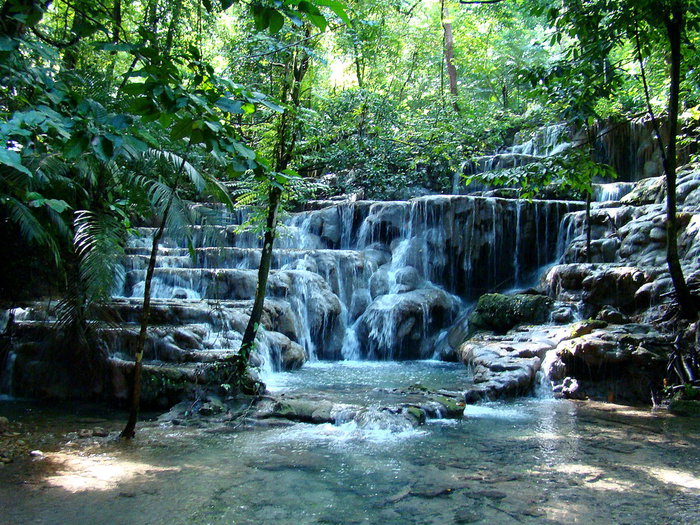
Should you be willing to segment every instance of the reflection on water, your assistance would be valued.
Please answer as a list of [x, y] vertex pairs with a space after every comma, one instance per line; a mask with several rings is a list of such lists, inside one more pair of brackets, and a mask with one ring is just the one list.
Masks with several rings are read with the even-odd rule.
[[[294, 524], [602, 523], [696, 523], [700, 510], [700, 422], [645, 410], [567, 401], [528, 399], [505, 403], [489, 403], [467, 407], [463, 420], [432, 421], [416, 430], [392, 433], [355, 428], [354, 424], [326, 425], [295, 424], [283, 427], [209, 428], [150, 427], [142, 430], [135, 443], [110, 442], [94, 449], [64, 447], [57, 455], [49, 455], [44, 463], [58, 462], [48, 475], [35, 474], [30, 484], [0, 483], [0, 501], [10, 523], [47, 523]], [[426, 383], [439, 369], [428, 363], [404, 367], [347, 364], [343, 367], [315, 365], [279, 378], [276, 389], [295, 392], [329, 382], [326, 393], [349, 399], [367, 398], [373, 388], [406, 386], [403, 381]], [[91, 473], [102, 481], [99, 491], [79, 482]], [[93, 473], [124, 472], [125, 477], [106, 480]], [[66, 456], [83, 458], [92, 468], [65, 460]], [[8, 476], [12, 469], [5, 468], [0, 477]], [[71, 482], [60, 488], [62, 476]], [[449, 367], [438, 373], [453, 374]]]

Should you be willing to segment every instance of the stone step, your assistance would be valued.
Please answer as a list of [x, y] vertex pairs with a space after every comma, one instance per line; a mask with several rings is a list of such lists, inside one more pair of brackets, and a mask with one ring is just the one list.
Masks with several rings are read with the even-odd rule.
[[[220, 247], [195, 248], [192, 253], [186, 248], [160, 248], [156, 262], [156, 268], [219, 269], [258, 269], [260, 262], [261, 250], [257, 248]], [[350, 272], [363, 270], [367, 262], [377, 260], [373, 255], [370, 259], [362, 252], [356, 250], [304, 249], [274, 249], [273, 254], [272, 269], [279, 269], [283, 267], [296, 266], [313, 269], [319, 273], [329, 274], [332, 270]], [[127, 251], [126, 266], [128, 270], [143, 270], [147, 268], [150, 256], [150, 248], [129, 247]]]

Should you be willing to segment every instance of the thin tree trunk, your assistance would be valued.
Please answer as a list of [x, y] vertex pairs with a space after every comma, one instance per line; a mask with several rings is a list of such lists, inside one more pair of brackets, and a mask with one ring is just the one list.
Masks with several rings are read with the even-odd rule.
[[[250, 355], [253, 348], [264, 306], [264, 302], [271, 263], [282, 194], [282, 189], [276, 185], [271, 185], [269, 192], [268, 210], [256, 291], [253, 307], [236, 360], [236, 371], [239, 381], [244, 377]], [[293, 154], [298, 132], [294, 118], [286, 111], [281, 115], [277, 133], [277, 141], [275, 157], [275, 172], [281, 172], [287, 168]], [[295, 109], [299, 107], [301, 94], [301, 85], [309, 65], [309, 56], [302, 50], [297, 50], [295, 54], [286, 77], [290, 79], [284, 83], [281, 99]]]
[[164, 54], [167, 56], [171, 53], [174, 39], [177, 22], [180, 16], [182, 5], [182, 0], [176, 0], [173, 6], [171, 15], [171, 19], [167, 30]]
[[664, 162], [664, 169], [666, 177], [666, 191], [667, 219], [666, 223], [667, 239], [667, 260], [669, 271], [683, 316], [689, 319], [694, 319], [698, 312], [698, 306], [690, 292], [684, 277], [679, 258], [677, 240], [678, 229], [676, 189], [677, 147], [680, 77], [681, 59], [681, 41], [684, 25], [683, 8], [681, 2], [674, 2], [671, 8], [671, 12], [667, 14], [665, 22], [671, 50], [671, 72], [668, 109], [669, 140]]
[[585, 211], [586, 227], [586, 259], [587, 263], [591, 263], [591, 218], [590, 214], [591, 204], [591, 193], [587, 191], [586, 196], [586, 207]]
[[260, 264], [259, 266], [255, 298], [249, 321], [246, 327], [238, 356], [236, 362], [236, 372], [239, 379], [244, 376], [250, 355], [253, 349], [256, 336], [263, 310], [270, 268], [272, 260], [273, 250], [281, 198], [281, 190], [274, 186], [270, 188], [267, 219]]
[[169, 205], [162, 218], [161, 223], [153, 238], [145, 282], [143, 303], [139, 336], [137, 342], [133, 375], [129, 417], [126, 425], [119, 437], [130, 439], [135, 436], [135, 428], [137, 421], [140, 408], [141, 381], [143, 356], [144, 352], [150, 315], [151, 287], [157, 258], [158, 246], [163, 233], [169, 210]]
[[[76, 68], [78, 57], [78, 51], [74, 45], [66, 48], [63, 55], [62, 65], [63, 69], [68, 71], [73, 70]], [[74, 11], [71, 27], [71, 38], [78, 34], [79, 29], [85, 22], [84, 14], [78, 11]]]
[[448, 10], [444, 5], [444, 0], [441, 7], [441, 21], [444, 32], [444, 49], [445, 61], [449, 79], [449, 87], [453, 108], [455, 112], [459, 112], [459, 107], [457, 101], [458, 92], [457, 81], [457, 75], [456, 68], [454, 64], [454, 41], [451, 22], [449, 18], [449, 14]]
[[159, 243], [163, 235], [172, 204], [175, 198], [180, 177], [186, 165], [186, 154], [183, 158], [176, 176], [172, 191], [164, 210], [159, 227], [154, 234], [144, 286], [144, 296], [141, 315], [140, 330], [136, 348], [129, 417], [126, 425], [119, 437], [130, 439], [135, 436], [135, 426], [137, 422], [140, 408], [142, 364], [151, 308], [151, 290]]

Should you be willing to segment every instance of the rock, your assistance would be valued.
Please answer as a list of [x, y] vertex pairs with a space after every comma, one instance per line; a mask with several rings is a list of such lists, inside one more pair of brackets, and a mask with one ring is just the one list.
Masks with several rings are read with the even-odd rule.
[[332, 402], [322, 399], [299, 397], [301, 398], [285, 398], [276, 401], [262, 413], [259, 413], [258, 417], [271, 418], [281, 418], [293, 421], [297, 421], [313, 423], [334, 423], [334, 405]]
[[418, 288], [422, 280], [417, 270], [413, 266], [408, 266], [399, 269], [396, 273], [395, 279], [399, 288], [399, 292], [402, 293], [414, 290]]
[[495, 490], [485, 489], [487, 490], [481, 490], [473, 493], [473, 495], [497, 500], [505, 499], [507, 497], [506, 493], [501, 491]]
[[700, 400], [679, 400], [672, 400], [669, 405], [669, 410], [674, 413], [685, 416], [693, 416], [697, 417], [700, 416]]
[[623, 324], [629, 322], [629, 317], [623, 314], [618, 310], [611, 306], [604, 306], [600, 311], [596, 317], [598, 319], [603, 321], [607, 323], [618, 324]]
[[562, 396], [568, 399], [586, 399], [585, 394], [581, 391], [580, 386], [577, 380], [570, 377], [566, 377], [563, 381], [561, 387], [561, 392]]
[[575, 324], [571, 332], [571, 338], [576, 338], [592, 333], [594, 330], [604, 328], [607, 326], [607, 322], [602, 320], [587, 320], [579, 323]]
[[356, 333], [365, 359], [419, 359], [429, 357], [433, 350], [433, 337], [440, 330], [448, 326], [456, 314], [459, 306], [456, 300], [441, 289], [432, 288], [416, 290], [399, 294], [389, 294], [381, 296], [374, 301], [356, 322]]
[[479, 522], [484, 519], [484, 515], [478, 512], [474, 511], [470, 509], [462, 509], [455, 512], [454, 519], [454, 523], [461, 525], [464, 524], [469, 524]]
[[198, 411], [200, 415], [207, 416], [215, 415], [220, 414], [226, 411], [226, 406], [221, 399], [217, 396], [213, 394], [209, 393], [206, 398], [204, 403], [201, 406]]
[[277, 332], [265, 332], [262, 336], [261, 344], [267, 344], [271, 356], [273, 356], [273, 368], [286, 371], [299, 369], [306, 361], [307, 356], [303, 347], [282, 334]]
[[502, 334], [519, 324], [541, 324], [548, 320], [553, 302], [549, 297], [538, 295], [520, 294], [516, 295], [486, 294], [480, 297], [476, 307], [469, 318], [470, 332], [483, 329], [490, 330]]
[[363, 314], [372, 301], [372, 296], [370, 290], [366, 288], [360, 288], [353, 291], [350, 308], [349, 310], [350, 322], [353, 322]]
[[109, 435], [109, 431], [101, 427], [94, 427], [92, 430], [92, 435], [96, 437], [108, 437]]
[[388, 272], [386, 267], [381, 267], [371, 275], [369, 282], [369, 287], [371, 298], [375, 299], [380, 296], [387, 294], [390, 290]]

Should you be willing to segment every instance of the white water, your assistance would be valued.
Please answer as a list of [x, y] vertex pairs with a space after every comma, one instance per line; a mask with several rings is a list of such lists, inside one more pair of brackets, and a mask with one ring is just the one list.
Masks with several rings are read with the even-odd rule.
[[[458, 315], [463, 301], [490, 290], [515, 286], [554, 256], [549, 234], [561, 214], [571, 208], [572, 203], [511, 201], [468, 197], [432, 196], [401, 202], [345, 202], [313, 211], [293, 214], [284, 220], [274, 254], [268, 294], [290, 306], [296, 328], [290, 338], [303, 347], [308, 359], [388, 359], [425, 358], [434, 355], [436, 340]], [[195, 227], [195, 239], [205, 243], [195, 246], [195, 257], [191, 259], [186, 239], [163, 237], [152, 292], [155, 301], [179, 301], [186, 309], [198, 301], [248, 300], [254, 293], [261, 240], [243, 227], [248, 217], [241, 211], [225, 216], [221, 226]], [[152, 228], [141, 228], [129, 246], [126, 278], [119, 296], [138, 299], [143, 293], [146, 257]], [[217, 333], [217, 323], [210, 322], [206, 342], [220, 341], [219, 348], [235, 350], [240, 341], [229, 321], [228, 333]], [[264, 340], [258, 347], [267, 370], [279, 370], [280, 360]], [[537, 241], [527, 250], [522, 249], [525, 234], [535, 228]]]

